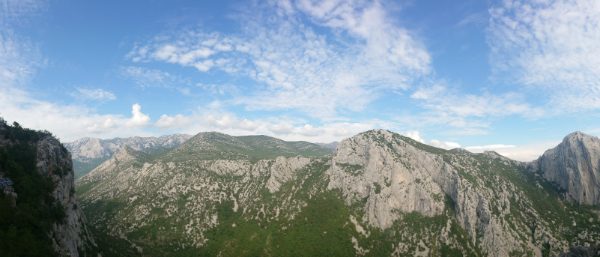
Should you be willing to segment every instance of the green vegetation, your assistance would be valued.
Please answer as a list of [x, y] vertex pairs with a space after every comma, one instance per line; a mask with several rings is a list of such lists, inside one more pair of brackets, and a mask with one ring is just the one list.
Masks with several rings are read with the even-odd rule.
[[322, 157], [330, 154], [332, 150], [318, 145], [306, 142], [289, 142], [266, 136], [243, 136], [235, 137], [224, 134], [213, 132], [208, 133], [201, 133], [190, 139], [178, 148], [171, 151], [159, 158], [172, 161], [199, 160], [232, 159], [233, 160], [249, 160], [253, 162], [263, 159], [273, 159], [279, 156], [294, 157], [294, 156], [317, 157]]
[[278, 221], [261, 224], [253, 220], [247, 220], [238, 213], [232, 212], [230, 206], [226, 204], [219, 208], [220, 225], [207, 232], [209, 240], [207, 245], [200, 250], [200, 256], [332, 256], [353, 256], [354, 252], [349, 236], [352, 231], [347, 221], [348, 209], [337, 195], [331, 193], [321, 195], [310, 200], [305, 208], [290, 223]]
[[[552, 226], [548, 228], [555, 234], [572, 244], [593, 243], [594, 239], [590, 242], [583, 241], [579, 236], [583, 234], [595, 234], [595, 238], [600, 237], [600, 225], [598, 221], [598, 207], [584, 206], [562, 200], [560, 190], [535, 173], [513, 163], [502, 159], [489, 157], [484, 154], [474, 154], [474, 164], [479, 171], [477, 175], [483, 179], [487, 187], [494, 187], [498, 181], [505, 181], [515, 186], [516, 192], [521, 192], [525, 197], [525, 199], [510, 198], [510, 214], [507, 218], [508, 224], [513, 230], [519, 232], [522, 241], [531, 236], [534, 243], [539, 243], [536, 238], [540, 236], [536, 232], [541, 219]], [[501, 207], [496, 205], [491, 209], [494, 213], [498, 214]], [[517, 227], [517, 223], [529, 228], [527, 232]], [[529, 210], [535, 210], [539, 217], [533, 216]]]
[[101, 164], [103, 162], [107, 160], [109, 158], [99, 158], [97, 159], [91, 159], [83, 161], [79, 160], [73, 160], [73, 167], [75, 179], [77, 179], [85, 175]]
[[[7, 257], [14, 256], [55, 256], [51, 241], [48, 235], [54, 223], [63, 222], [65, 215], [64, 208], [52, 198], [52, 193], [54, 186], [52, 182], [38, 173], [36, 167], [36, 144], [38, 140], [50, 136], [50, 133], [35, 131], [23, 128], [16, 123], [12, 126], [8, 126], [4, 120], [0, 119], [0, 141], [7, 140], [12, 143], [0, 147], [0, 171], [14, 182], [14, 192], [19, 196], [15, 199], [10, 195], [5, 195], [0, 191], [0, 254]], [[12, 204], [16, 200], [15, 205]]]
[[355, 176], [360, 174], [364, 168], [362, 167], [364, 166], [356, 164], [340, 163], [336, 163], [337, 166], [341, 167], [344, 171], [349, 173]]

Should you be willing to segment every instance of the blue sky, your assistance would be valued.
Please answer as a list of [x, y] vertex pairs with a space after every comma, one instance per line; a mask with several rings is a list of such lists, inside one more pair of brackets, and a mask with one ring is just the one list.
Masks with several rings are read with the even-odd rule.
[[264, 134], [284, 139], [323, 142], [338, 140], [372, 128], [384, 128], [404, 134], [426, 143], [446, 148], [463, 147], [472, 151], [494, 150], [516, 159], [529, 160], [556, 144], [568, 133], [577, 130], [600, 136], [600, 48], [600, 2], [594, 0], [416, 1], [310, 1], [148, 1], [0, 0], [0, 116], [28, 127], [49, 130], [66, 142], [85, 137], [154, 136], [175, 133], [193, 134], [204, 131], [219, 131], [235, 135]]

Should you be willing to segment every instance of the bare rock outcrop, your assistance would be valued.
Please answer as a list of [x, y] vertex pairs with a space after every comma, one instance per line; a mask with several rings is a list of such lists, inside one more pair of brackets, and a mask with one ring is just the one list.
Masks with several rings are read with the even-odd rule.
[[37, 142], [37, 171], [52, 181], [54, 185], [53, 197], [64, 208], [65, 216], [62, 223], [55, 223], [51, 233], [51, 238], [56, 251], [62, 256], [80, 256], [80, 250], [95, 246], [94, 241], [87, 229], [85, 225], [85, 218], [77, 205], [77, 201], [75, 195], [74, 174], [73, 174], [71, 157], [68, 151], [61, 145], [59, 141], [52, 137], [47, 137]]
[[[400, 214], [398, 210], [405, 213], [415, 211], [427, 216], [440, 215], [444, 208], [442, 187], [434, 182], [430, 172], [439, 169], [443, 164], [434, 160], [434, 156], [425, 154], [403, 142], [395, 140], [393, 134], [388, 131], [381, 130], [361, 134], [343, 141], [338, 145], [337, 150], [332, 159], [332, 166], [328, 173], [330, 180], [328, 188], [341, 190], [348, 204], [365, 199], [365, 219], [371, 225], [385, 229], [390, 227]], [[388, 147], [389, 142], [393, 143]]]
[[581, 204], [596, 205], [600, 205], [600, 139], [580, 132], [575, 132], [566, 136], [560, 144], [554, 148], [547, 151], [536, 161], [532, 165], [547, 180], [555, 184], [559, 189], [564, 190], [566, 198]]

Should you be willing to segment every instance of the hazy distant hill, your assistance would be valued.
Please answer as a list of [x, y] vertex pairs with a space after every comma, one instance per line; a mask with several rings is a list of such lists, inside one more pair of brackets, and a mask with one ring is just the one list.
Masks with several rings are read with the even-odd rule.
[[126, 146], [136, 150], [151, 154], [159, 154], [174, 148], [181, 144], [191, 137], [190, 135], [177, 134], [158, 137], [141, 137], [119, 138], [110, 139], [84, 138], [65, 144], [65, 145], [72, 155], [75, 173], [75, 177], [78, 178], [84, 175], [112, 156], [115, 151], [120, 148]]

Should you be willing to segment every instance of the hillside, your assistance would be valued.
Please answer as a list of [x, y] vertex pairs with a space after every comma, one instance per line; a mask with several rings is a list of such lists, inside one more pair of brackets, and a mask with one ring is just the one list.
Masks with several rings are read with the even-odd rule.
[[[492, 152], [475, 154], [462, 150], [445, 150], [422, 144], [411, 139], [385, 130], [375, 130], [362, 133], [340, 142], [334, 154], [315, 157], [301, 154], [287, 142], [265, 137], [240, 138], [216, 133], [201, 133], [178, 148], [150, 160], [130, 150], [122, 151], [82, 178], [77, 185], [84, 211], [89, 217], [107, 256], [199, 256], [503, 256], [554, 256], [572, 251], [594, 251], [593, 246], [600, 242], [600, 209], [595, 205], [580, 205], [565, 198], [562, 190], [532, 169], [532, 165], [513, 161]], [[276, 149], [282, 149], [279, 158]]]
[[176, 160], [180, 161], [193, 159], [212, 160], [226, 159], [231, 160], [246, 160], [255, 161], [263, 159], [271, 159], [280, 156], [284, 156], [288, 157], [293, 156], [316, 157], [326, 156], [333, 151], [329, 148], [315, 144], [301, 141], [290, 142], [267, 136], [232, 136], [216, 132], [200, 133], [188, 140], [179, 147], [171, 151], [160, 157], [164, 160]]

